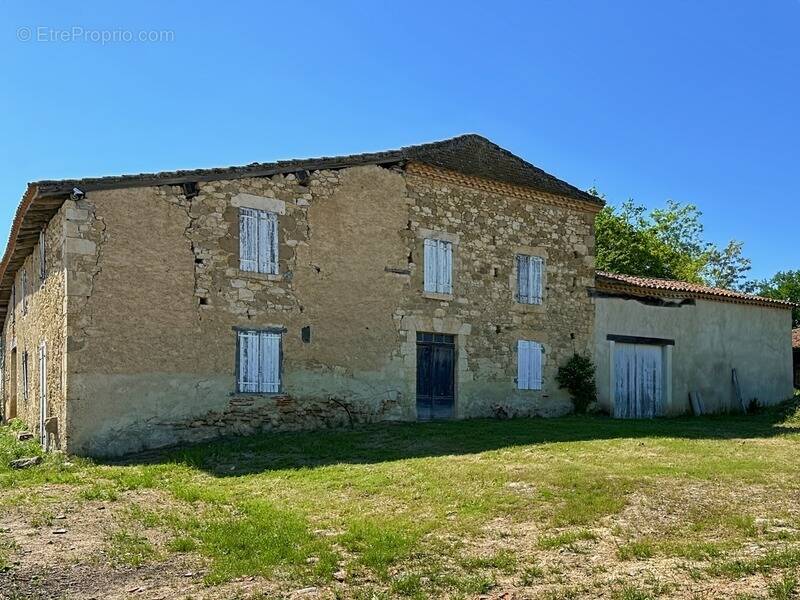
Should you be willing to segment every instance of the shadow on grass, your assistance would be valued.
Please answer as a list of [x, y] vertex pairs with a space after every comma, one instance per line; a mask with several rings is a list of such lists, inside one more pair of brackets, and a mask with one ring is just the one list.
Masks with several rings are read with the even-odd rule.
[[785, 420], [794, 410], [794, 404], [786, 404], [763, 410], [759, 414], [668, 418], [648, 420], [619, 420], [601, 416], [568, 416], [556, 418], [482, 419], [420, 423], [374, 424], [345, 429], [306, 432], [264, 433], [251, 436], [226, 437], [206, 443], [170, 448], [133, 455], [106, 464], [148, 465], [163, 463], [181, 463], [221, 476], [238, 476], [279, 469], [308, 468], [337, 464], [367, 464], [405, 459], [470, 454], [512, 447], [551, 443], [644, 438], [670, 438], [696, 440], [753, 439], [800, 433], [800, 423]]

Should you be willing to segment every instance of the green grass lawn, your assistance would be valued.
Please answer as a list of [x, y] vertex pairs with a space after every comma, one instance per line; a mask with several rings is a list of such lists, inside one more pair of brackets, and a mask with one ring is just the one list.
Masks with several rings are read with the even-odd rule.
[[[310, 585], [335, 597], [468, 597], [507, 590], [532, 597], [564, 598], [601, 596], [619, 598], [691, 596], [705, 589], [726, 590], [726, 596], [790, 598], [795, 591], [800, 565], [800, 418], [787, 406], [752, 415], [634, 421], [575, 416], [553, 419], [480, 420], [421, 424], [379, 425], [349, 430], [266, 435], [233, 439], [145, 456], [114, 465], [50, 454], [41, 465], [20, 472], [9, 468], [10, 459], [41, 453], [35, 442], [16, 442], [11, 427], [0, 428], [0, 499], [3, 511], [46, 531], [65, 504], [76, 514], [102, 504], [113, 510], [113, 530], [105, 535], [98, 569], [140, 569], [151, 563], [167, 567], [179, 557], [193, 557], [203, 565], [202, 585], [208, 590], [253, 576], [264, 579], [275, 596]], [[25, 566], [18, 557], [22, 540], [0, 533], [0, 563], [12, 574]]]

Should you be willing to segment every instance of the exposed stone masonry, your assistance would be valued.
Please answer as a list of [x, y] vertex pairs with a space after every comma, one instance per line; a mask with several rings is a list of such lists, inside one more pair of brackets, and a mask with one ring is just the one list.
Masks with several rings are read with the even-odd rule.
[[[412, 169], [365, 166], [312, 172], [301, 179], [294, 174], [197, 183], [197, 194], [187, 198], [181, 185], [91, 192], [84, 200], [63, 205], [68, 345], [67, 423], [70, 430], [68, 449], [79, 453], [114, 454], [224, 434], [340, 426], [350, 423], [416, 419], [416, 332], [427, 331], [454, 334], [457, 348], [457, 417], [560, 414], [569, 408], [566, 394], [554, 382], [556, 367], [574, 352], [589, 350], [594, 311], [586, 289], [593, 284], [593, 212], [553, 197], [551, 202], [437, 177]], [[282, 328], [282, 393], [270, 397], [235, 393], [236, 327]], [[259, 274], [239, 270], [239, 207], [249, 202], [279, 207], [279, 274]], [[423, 240], [433, 235], [455, 240], [453, 296], [423, 294]], [[545, 295], [543, 305], [520, 305], [514, 300], [516, 253], [535, 254], [546, 260]], [[516, 390], [516, 342], [528, 338], [545, 345], [543, 391]]]

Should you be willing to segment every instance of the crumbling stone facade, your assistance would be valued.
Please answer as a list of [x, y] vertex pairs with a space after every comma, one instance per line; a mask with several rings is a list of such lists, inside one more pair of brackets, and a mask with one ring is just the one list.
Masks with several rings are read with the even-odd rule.
[[[574, 353], [591, 350], [595, 311], [587, 289], [594, 284], [594, 215], [600, 207], [561, 195], [477, 177], [415, 161], [392, 165], [363, 165], [232, 179], [216, 178], [187, 186], [166, 184], [93, 190], [78, 200], [67, 200], [47, 229], [60, 239], [59, 288], [52, 301], [61, 340], [57, 353], [66, 369], [65, 384], [51, 387], [63, 431], [61, 447], [79, 454], [110, 455], [230, 434], [340, 426], [351, 423], [416, 419], [417, 332], [450, 333], [456, 341], [455, 418], [561, 414], [570, 410], [568, 395], [555, 384], [556, 368]], [[237, 329], [250, 327], [281, 331], [281, 389], [275, 394], [237, 393]], [[268, 209], [278, 215], [278, 273], [268, 274], [240, 270], [239, 211], [244, 208]], [[454, 247], [452, 295], [423, 292], [423, 241], [430, 237], [448, 239]], [[545, 259], [544, 296], [541, 304], [519, 304], [515, 299], [517, 253], [534, 254]], [[518, 390], [516, 344], [519, 339], [537, 340], [543, 347], [542, 390]], [[6, 321], [4, 336], [22, 338]], [[34, 319], [45, 320], [44, 308]]]
[[[66, 311], [64, 263], [64, 241], [67, 207], [58, 211], [43, 230], [34, 248], [14, 277], [12, 300], [9, 307], [9, 315], [3, 324], [2, 351], [2, 385], [4, 400], [4, 418], [21, 418], [41, 437], [40, 405], [45, 404], [46, 417], [54, 417], [52, 434], [46, 442], [58, 446], [65, 443], [57, 427], [58, 422], [63, 423], [66, 415], [65, 406]], [[45, 354], [44, 391], [42, 385], [40, 351], [43, 346]], [[44, 241], [44, 255], [40, 248]], [[45, 265], [41, 266], [43, 255]]]

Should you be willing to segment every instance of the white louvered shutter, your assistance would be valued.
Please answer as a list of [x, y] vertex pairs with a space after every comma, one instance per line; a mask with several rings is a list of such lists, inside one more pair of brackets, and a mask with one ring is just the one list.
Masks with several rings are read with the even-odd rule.
[[280, 385], [280, 334], [263, 332], [260, 335], [261, 369], [259, 391], [265, 393], [275, 393], [279, 391]]
[[529, 268], [530, 264], [527, 256], [521, 255], [517, 255], [517, 274], [518, 296], [518, 302], [521, 303], [526, 304], [530, 303], [530, 287]]
[[257, 332], [249, 331], [240, 331], [238, 334], [239, 350], [239, 361], [238, 388], [240, 392], [253, 393], [259, 391], [259, 337]]
[[518, 340], [518, 370], [517, 379], [518, 389], [529, 389], [530, 373], [530, 347], [529, 342], [522, 340]]
[[523, 340], [518, 340], [518, 389], [542, 390], [542, 346], [538, 342]]
[[530, 264], [529, 268], [530, 280], [530, 284], [529, 288], [530, 292], [530, 303], [535, 304], [542, 304], [542, 288], [543, 260], [539, 257], [530, 257]]
[[437, 265], [437, 240], [426, 239], [424, 242], [424, 254], [423, 258], [424, 266], [424, 290], [427, 292], [437, 292], [437, 276], [438, 272]]
[[258, 238], [258, 211], [246, 208], [240, 208], [240, 269], [243, 271], [258, 271], [258, 248], [257, 244]]
[[258, 271], [262, 273], [273, 274], [278, 274], [278, 222], [276, 214], [265, 211], [258, 211]]
[[439, 261], [440, 267], [439, 288], [437, 291], [444, 294], [452, 294], [452, 270], [453, 248], [452, 243], [441, 241], [439, 243]]
[[530, 385], [529, 389], [536, 390], [542, 390], [542, 366], [543, 356], [541, 344], [534, 342], [530, 342], [530, 357], [531, 361], [530, 366]]

